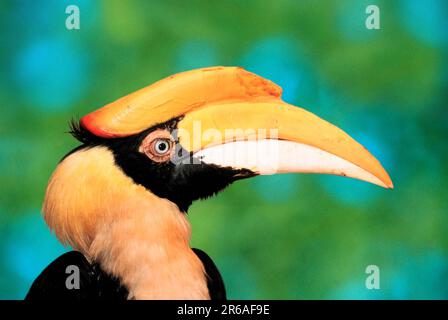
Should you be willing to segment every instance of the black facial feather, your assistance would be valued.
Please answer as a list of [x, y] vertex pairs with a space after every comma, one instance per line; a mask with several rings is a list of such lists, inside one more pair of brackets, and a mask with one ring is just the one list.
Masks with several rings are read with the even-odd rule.
[[[176, 129], [179, 118], [154, 126], [138, 134], [121, 138], [105, 139], [94, 135], [74, 121], [71, 122], [71, 134], [83, 144], [71, 152], [72, 153], [83, 148], [98, 146], [104, 146], [110, 149], [114, 156], [116, 164], [121, 168], [126, 175], [132, 178], [134, 182], [143, 186], [159, 197], [168, 199], [176, 204], [180, 210], [186, 212], [193, 201], [206, 198], [214, 195], [225, 188], [233, 182], [237, 180], [254, 176], [255, 172], [245, 169], [234, 169], [230, 167], [221, 167], [216, 165], [204, 163], [198, 159], [193, 162], [178, 161], [156, 162], [151, 160], [144, 154], [138, 151], [140, 145], [145, 137], [151, 132], [157, 129], [165, 129], [171, 132]], [[190, 157], [191, 155], [176, 142], [176, 152]]]

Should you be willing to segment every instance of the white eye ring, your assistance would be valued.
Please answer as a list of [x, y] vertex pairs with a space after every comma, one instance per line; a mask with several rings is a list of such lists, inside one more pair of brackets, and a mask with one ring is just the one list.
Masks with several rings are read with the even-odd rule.
[[157, 129], [146, 136], [139, 147], [139, 152], [144, 153], [147, 157], [156, 162], [165, 162], [169, 160], [174, 151], [175, 147], [175, 142], [171, 135], [169, 131], [162, 129]]
[[154, 151], [159, 155], [164, 155], [170, 152], [171, 146], [170, 141], [167, 139], [157, 139], [154, 144]]

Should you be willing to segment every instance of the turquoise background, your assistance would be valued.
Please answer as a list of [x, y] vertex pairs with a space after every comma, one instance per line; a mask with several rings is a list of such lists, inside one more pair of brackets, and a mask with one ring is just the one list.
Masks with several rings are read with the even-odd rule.
[[[79, 117], [115, 99], [173, 73], [199, 67], [218, 65], [240, 65], [283, 86], [285, 100], [306, 108], [342, 128], [368, 148], [384, 164], [396, 186], [392, 191], [362, 182], [340, 177], [313, 175], [283, 175], [259, 177], [236, 183], [215, 198], [194, 204], [189, 213], [193, 229], [192, 245], [209, 252], [222, 272], [230, 298], [255, 299], [448, 299], [447, 135], [448, 131], [448, 2], [441, 0], [373, 1], [381, 9], [381, 30], [367, 30], [365, 9], [372, 1], [356, 0], [344, 1], [116, 1], [56, 1], [0, 1], [0, 8], [0, 299], [22, 299], [34, 279], [50, 262], [67, 249], [62, 247], [46, 227], [40, 215], [40, 208], [49, 176], [61, 157], [78, 144], [67, 132], [69, 119]], [[67, 4], [77, 4], [81, 12], [81, 29], [69, 31], [65, 27]], [[381, 290], [367, 290], [365, 268], [373, 263], [381, 269]]]

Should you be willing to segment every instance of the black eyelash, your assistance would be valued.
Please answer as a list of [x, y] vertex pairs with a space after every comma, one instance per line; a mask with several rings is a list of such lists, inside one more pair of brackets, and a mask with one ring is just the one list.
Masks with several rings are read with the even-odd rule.
[[69, 120], [69, 125], [70, 131], [68, 131], [74, 138], [83, 144], [87, 146], [98, 144], [103, 140], [99, 137], [96, 136], [83, 127], [81, 125], [79, 121], [74, 119]]

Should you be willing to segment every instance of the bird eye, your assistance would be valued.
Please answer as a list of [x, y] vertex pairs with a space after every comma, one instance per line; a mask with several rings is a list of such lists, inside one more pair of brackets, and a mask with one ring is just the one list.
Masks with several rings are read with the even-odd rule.
[[156, 139], [154, 142], [154, 151], [160, 155], [163, 155], [169, 152], [170, 150], [170, 141], [167, 139]]
[[171, 136], [170, 132], [166, 130], [161, 129], [157, 129], [146, 136], [139, 147], [139, 151], [147, 156], [152, 160], [156, 162], [165, 162], [169, 160], [173, 152], [175, 144], [174, 140]]

